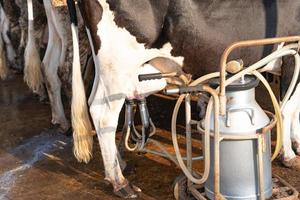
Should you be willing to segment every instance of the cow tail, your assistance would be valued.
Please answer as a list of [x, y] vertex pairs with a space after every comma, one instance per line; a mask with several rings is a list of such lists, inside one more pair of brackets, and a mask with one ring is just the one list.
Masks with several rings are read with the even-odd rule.
[[24, 71], [24, 80], [32, 91], [36, 93], [38, 93], [43, 87], [43, 77], [41, 69], [41, 62], [39, 52], [35, 42], [34, 29], [33, 7], [32, 0], [27, 0], [28, 18], [28, 39], [25, 50], [24, 57], [25, 62]]
[[83, 162], [87, 163], [91, 159], [92, 155], [93, 141], [92, 130], [92, 126], [89, 118], [87, 102], [81, 71], [80, 61], [79, 46], [78, 34], [77, 21], [76, 10], [74, 0], [67, 0], [68, 7], [71, 21], [71, 25], [73, 45], [73, 53], [72, 76], [72, 93], [71, 112], [73, 132], [73, 140], [74, 144], [73, 151], [75, 156], [79, 162]]

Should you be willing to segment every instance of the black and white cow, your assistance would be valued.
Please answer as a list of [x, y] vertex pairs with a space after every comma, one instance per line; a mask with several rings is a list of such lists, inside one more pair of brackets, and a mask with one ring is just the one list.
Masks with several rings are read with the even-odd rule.
[[[59, 128], [59, 130], [65, 133], [70, 129], [70, 124], [66, 115], [62, 100], [62, 90], [69, 100], [71, 99], [71, 70], [73, 53], [72, 55], [72, 39], [69, 16], [67, 6], [65, 0], [27, 0], [27, 2], [23, 0], [16, 0], [27, 9], [22, 13], [28, 15], [28, 18], [22, 19], [22, 26], [26, 21], [28, 28], [28, 39], [25, 50], [25, 61], [24, 78], [32, 90], [41, 95], [44, 93], [43, 89], [45, 83], [50, 103], [52, 116], [51, 124]], [[87, 66], [94, 64], [88, 61], [91, 56], [91, 52], [86, 34], [81, 34], [80, 43], [80, 57], [83, 59], [81, 65], [85, 67], [85, 71], [87, 71]], [[46, 39], [47, 46], [41, 61], [40, 59], [39, 49], [42, 45], [40, 44]], [[85, 33], [85, 28], [81, 25], [79, 31]], [[45, 27], [47, 27], [47, 37], [43, 37], [45, 31]]]
[[[263, 1], [259, 0], [244, 1], [228, 0], [128, 0], [124, 1], [114, 0], [80, 0], [78, 4], [87, 27], [96, 67], [96, 75], [92, 93], [89, 98], [90, 111], [100, 144], [105, 169], [106, 179], [112, 183], [115, 193], [126, 198], [133, 198], [137, 196], [122, 173], [119, 163], [117, 149], [115, 143], [115, 133], [121, 108], [126, 98], [139, 98], [163, 88], [166, 83], [162, 80], [144, 84], [138, 82], [138, 73], [144, 70], [155, 71], [151, 65], [143, 64], [156, 57], [166, 57], [181, 65], [185, 71], [197, 77], [219, 70], [219, 60], [224, 48], [234, 41], [271, 37], [294, 35], [300, 34], [300, 2], [292, 0]], [[79, 64], [79, 57], [76, 53], [78, 37], [74, 34], [73, 39], [75, 53], [73, 67], [72, 123], [74, 130], [74, 153], [78, 160], [87, 162], [91, 158], [92, 148], [91, 126], [89, 119]], [[291, 147], [290, 133], [297, 147], [296, 153], [300, 154], [300, 129], [299, 118], [300, 104], [296, 97], [300, 94], [299, 85], [285, 110], [283, 110], [283, 118], [292, 120], [286, 126], [284, 136], [284, 159], [286, 164], [300, 167], [300, 163]], [[245, 65], [255, 62], [272, 51], [273, 46], [238, 49], [230, 58], [243, 58]], [[282, 69], [282, 93], [287, 87], [292, 73], [285, 65], [285, 59]], [[73, 22], [72, 27], [73, 33], [76, 32], [76, 18], [71, 14]], [[72, 0], [68, 0], [69, 8], [73, 12], [72, 5]]]
[[30, 89], [35, 93], [39, 95], [41, 100], [46, 99], [46, 91], [44, 85], [44, 79], [41, 68], [41, 59], [43, 51], [47, 45], [44, 38], [47, 34], [47, 19], [45, 10], [43, 4], [40, 0], [15, 0], [20, 9], [21, 14], [19, 19], [20, 33], [20, 41], [18, 49], [20, 56], [25, 59], [20, 60], [23, 66], [24, 64], [24, 80], [27, 84]]

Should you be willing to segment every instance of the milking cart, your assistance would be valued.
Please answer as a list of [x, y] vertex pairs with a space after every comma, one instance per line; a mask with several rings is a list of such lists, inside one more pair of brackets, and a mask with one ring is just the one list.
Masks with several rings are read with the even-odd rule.
[[[298, 192], [284, 180], [277, 176], [272, 175], [271, 162], [278, 154], [282, 145], [282, 121], [279, 103], [265, 78], [261, 74], [264, 70], [264, 66], [275, 59], [292, 54], [295, 59], [295, 68], [292, 80], [285, 97], [280, 105], [284, 104], [290, 97], [296, 84], [300, 68], [299, 46], [300, 36], [244, 41], [234, 43], [225, 50], [221, 58], [220, 71], [199, 78], [187, 86], [181, 86], [164, 90], [165, 94], [169, 95], [179, 94], [172, 116], [172, 138], [175, 155], [170, 153], [157, 141], [150, 138], [155, 132], [155, 128], [150, 118], [145, 101], [138, 102], [143, 127], [141, 132], [136, 131], [133, 120], [133, 112], [134, 102], [130, 101], [126, 102], [126, 111], [125, 123], [123, 131], [126, 135], [125, 140], [126, 148], [131, 151], [137, 150], [146, 151], [145, 144], [147, 140], [155, 144], [161, 151], [150, 151], [156, 154], [167, 157], [180, 167], [184, 175], [179, 176], [175, 181], [174, 194], [176, 199], [188, 199], [192, 197], [199, 199], [298, 199]], [[240, 60], [227, 62], [227, 58], [234, 49], [245, 47], [272, 44], [278, 44], [284, 42], [286, 45], [254, 64], [244, 69]], [[179, 150], [176, 126], [179, 108], [183, 101], [185, 105], [186, 158], [183, 158]], [[204, 120], [198, 121], [191, 118], [191, 99], [201, 98], [200, 93], [205, 93], [210, 95]], [[264, 111], [255, 100], [255, 88], [260, 81], [265, 86], [269, 93], [275, 112]], [[192, 126], [196, 126], [198, 132], [202, 134], [202, 147], [203, 157], [193, 157], [192, 146], [192, 137], [191, 130]], [[175, 74], [161, 74], [148, 74], [139, 76], [140, 81], [162, 78], [177, 75]], [[193, 160], [203, 159], [204, 169], [201, 174], [193, 171]], [[272, 156], [271, 149], [271, 129], [276, 126], [277, 140], [276, 147]], [[134, 146], [130, 145], [129, 141], [134, 142]]]

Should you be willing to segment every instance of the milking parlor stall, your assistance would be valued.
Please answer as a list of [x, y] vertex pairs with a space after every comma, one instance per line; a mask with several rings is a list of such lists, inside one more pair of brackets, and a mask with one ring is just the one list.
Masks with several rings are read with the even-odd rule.
[[[138, 194], [137, 199], [155, 200], [174, 199], [178, 200], [197, 199], [261, 199], [299, 200], [300, 182], [300, 158], [296, 155], [291, 162], [285, 162], [283, 154], [290, 148], [297, 153], [297, 148], [294, 144], [294, 140], [300, 132], [299, 112], [300, 88], [297, 82], [300, 70], [300, 35], [283, 37], [252, 40], [236, 41], [224, 49], [222, 56], [213, 58], [219, 60], [219, 70], [194, 79], [180, 72], [153, 69], [151, 65], [145, 66], [138, 76], [139, 83], [150, 86], [158, 81], [175, 80], [160, 91], [145, 98], [127, 98], [120, 114], [116, 137], [116, 144], [121, 156], [126, 162], [123, 173]], [[1, 52], [0, 72], [5, 71], [6, 75], [0, 77], [0, 149], [0, 200], [63, 199], [82, 200], [100, 200], [120, 199], [119, 195], [105, 178], [105, 167], [101, 158], [102, 153], [97, 141], [93, 145], [93, 158], [87, 164], [78, 162], [73, 154], [73, 145], [72, 128], [65, 130], [51, 122], [51, 105], [49, 97], [43, 98], [30, 90], [23, 80], [23, 76], [26, 70], [20, 70], [16, 63], [8, 61], [3, 42], [6, 38], [3, 32], [0, 38]], [[243, 57], [228, 59], [235, 50], [266, 45], [278, 46], [277, 50], [249, 65], [244, 65]], [[280, 94], [280, 70], [272, 74], [266, 73], [288, 55], [294, 61], [281, 67], [290, 68], [293, 73], [285, 94]], [[67, 94], [62, 90], [64, 110], [69, 121], [71, 112]], [[94, 71], [85, 69], [85, 73], [91, 73], [85, 77], [93, 82]], [[3, 62], [7, 63], [7, 68], [3, 69]], [[95, 140], [99, 140], [93, 130]], [[87, 94], [91, 88], [86, 87]]]

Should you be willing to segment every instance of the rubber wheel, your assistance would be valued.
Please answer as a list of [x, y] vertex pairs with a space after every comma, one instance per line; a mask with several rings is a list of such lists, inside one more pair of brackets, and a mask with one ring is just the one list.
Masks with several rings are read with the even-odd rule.
[[187, 187], [187, 179], [185, 175], [184, 174], [180, 174], [174, 181], [173, 186], [174, 196], [176, 200], [192, 200], [196, 198], [193, 198], [191, 194], [188, 192]]

